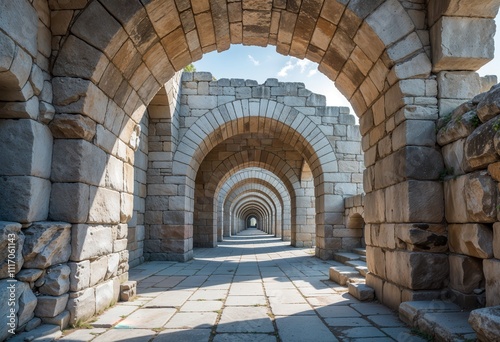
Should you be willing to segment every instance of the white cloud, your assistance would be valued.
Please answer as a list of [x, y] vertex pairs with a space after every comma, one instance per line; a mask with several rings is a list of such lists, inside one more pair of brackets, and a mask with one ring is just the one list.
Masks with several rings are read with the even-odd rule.
[[248, 56], [250, 60], [255, 66], [259, 66], [260, 65], [260, 61], [256, 60], [252, 55], [248, 55]]
[[286, 63], [284, 67], [278, 72], [278, 76], [280, 77], [284, 77], [288, 76], [289, 72], [295, 69], [299, 69], [298, 71], [302, 74], [308, 72], [308, 77], [312, 76], [316, 72], [312, 73], [312, 68], [314, 68], [314, 64], [311, 61], [307, 60], [301, 60], [294, 57], [291, 57]]
[[307, 77], [311, 77], [315, 75], [316, 73], [317, 75], [318, 70], [316, 69], [312, 69], [310, 70], [309, 71]]
[[292, 59], [290, 59], [282, 69], [278, 72], [278, 76], [282, 77], [286, 77], [287, 76], [289, 71], [293, 70], [295, 67], [295, 66], [292, 61]]

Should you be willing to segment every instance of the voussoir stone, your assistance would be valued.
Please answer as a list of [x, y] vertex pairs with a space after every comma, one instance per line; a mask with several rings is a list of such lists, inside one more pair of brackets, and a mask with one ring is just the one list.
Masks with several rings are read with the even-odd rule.
[[[8, 222], [0, 221], [0, 279], [9, 277], [9, 262], [14, 262], [11, 266], [10, 270], [15, 274], [19, 272], [24, 262], [22, 251], [25, 237], [21, 230], [21, 224], [13, 222]], [[9, 257], [9, 255], [14, 256], [14, 258]], [[15, 253], [9, 253], [13, 251]]]
[[57, 265], [48, 268], [44, 277], [44, 283], [39, 289], [40, 293], [48, 295], [59, 296], [69, 291], [70, 285], [69, 274], [70, 276], [70, 267], [66, 265]]
[[71, 251], [70, 239], [71, 235], [71, 224], [60, 222], [37, 222], [24, 231], [25, 237], [25, 241], [23, 249], [24, 263], [24, 267], [29, 268], [35, 268], [44, 269], [52, 265], [68, 262]]
[[463, 254], [478, 258], [491, 258], [493, 255], [493, 245], [492, 247], [493, 236], [492, 229], [486, 225], [480, 224], [452, 224], [448, 226], [448, 235], [450, 251], [461, 254]]
[[468, 320], [469, 323], [476, 332], [478, 340], [482, 342], [497, 341], [500, 334], [500, 306], [496, 306], [492, 307], [484, 308], [473, 310], [471, 313]]

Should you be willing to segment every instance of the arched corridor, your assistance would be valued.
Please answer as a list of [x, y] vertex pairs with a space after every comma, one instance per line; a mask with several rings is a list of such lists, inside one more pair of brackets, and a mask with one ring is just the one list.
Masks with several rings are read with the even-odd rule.
[[[193, 260], [185, 263], [157, 262], [147, 262], [130, 270], [131, 279], [137, 280], [139, 296], [137, 300], [126, 305], [119, 304], [90, 324], [95, 328], [78, 330], [67, 335], [65, 341], [79, 339], [84, 341], [89, 334], [97, 334], [94, 342], [136, 339], [158, 341], [270, 341], [322, 341], [327, 342], [374, 338], [386, 341], [424, 341], [398, 320], [394, 312], [379, 304], [361, 302], [349, 295], [345, 288], [327, 280], [328, 266], [340, 264], [335, 261], [323, 261], [313, 257], [315, 250], [308, 248], [294, 248], [277, 238], [253, 227], [225, 239], [217, 248], [195, 248]], [[113, 325], [114, 329], [98, 329]]]

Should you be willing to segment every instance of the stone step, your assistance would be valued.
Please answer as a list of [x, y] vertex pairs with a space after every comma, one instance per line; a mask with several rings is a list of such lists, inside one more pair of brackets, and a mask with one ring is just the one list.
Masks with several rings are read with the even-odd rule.
[[437, 341], [447, 341], [445, 342], [476, 340], [477, 336], [475, 332], [468, 322], [470, 312], [464, 311], [457, 305], [449, 302], [434, 300], [436, 301], [423, 301], [405, 302], [399, 305], [399, 316], [402, 321], [413, 327], [430, 338]]
[[474, 330], [476, 331], [479, 341], [492, 341], [499, 340], [500, 334], [500, 306], [496, 306], [494, 307], [490, 307], [477, 309], [472, 311], [469, 318], [469, 322]]
[[345, 252], [337, 252], [339, 253], [334, 253], [334, 260], [338, 261], [342, 263], [353, 260], [358, 260], [360, 259], [360, 255], [355, 253]]
[[332, 266], [329, 270], [330, 281], [331, 280], [339, 284], [339, 285], [346, 286], [346, 285], [350, 278], [355, 278], [359, 277], [359, 273], [355, 268], [348, 266]]
[[358, 254], [362, 256], [366, 256], [366, 249], [364, 248], [356, 248], [352, 249], [352, 252]]
[[368, 286], [363, 282], [358, 282], [360, 283], [349, 283], [348, 286], [348, 290], [349, 294], [350, 294], [356, 298], [361, 301], [370, 301], [374, 300], [375, 294], [373, 288], [372, 288]]
[[360, 259], [361, 260], [366, 262], [367, 260], [366, 256], [361, 256]]
[[346, 261], [344, 264], [347, 266], [355, 267], [360, 266], [367, 267], [367, 263], [364, 261], [357, 259], [359, 260], [354, 260]]
[[356, 266], [355, 269], [358, 270], [359, 274], [363, 277], [366, 278], [366, 274], [368, 273], [368, 268], [365, 266]]

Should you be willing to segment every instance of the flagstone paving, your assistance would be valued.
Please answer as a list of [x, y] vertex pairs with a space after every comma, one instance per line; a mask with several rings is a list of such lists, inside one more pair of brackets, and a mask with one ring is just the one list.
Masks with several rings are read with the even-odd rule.
[[138, 282], [138, 296], [134, 301], [119, 303], [102, 314], [88, 325], [89, 329], [67, 330], [59, 341], [116, 341], [191, 342], [205, 341], [209, 342], [240, 341], [262, 342], [347, 341], [426, 341], [412, 334], [410, 329], [398, 319], [397, 313], [376, 302], [363, 303], [348, 294], [346, 288], [328, 280], [329, 267], [337, 262], [316, 259], [312, 248], [293, 248], [289, 244], [255, 229], [249, 229], [222, 242], [218, 248], [195, 249], [194, 260], [185, 263], [167, 262], [147, 262], [130, 270], [130, 279]]

